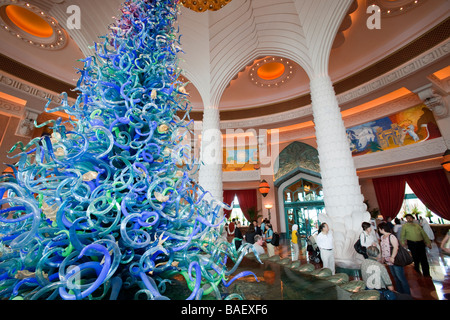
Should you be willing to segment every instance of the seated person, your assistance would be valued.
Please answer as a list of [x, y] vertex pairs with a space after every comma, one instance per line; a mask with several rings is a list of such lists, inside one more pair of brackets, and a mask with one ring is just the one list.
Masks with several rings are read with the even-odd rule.
[[361, 266], [361, 270], [362, 278], [366, 285], [366, 289], [373, 290], [378, 290], [380, 293], [380, 300], [409, 300], [412, 298], [408, 295], [404, 294], [400, 294], [395, 291], [390, 277], [384, 264], [377, 261], [377, 260], [380, 255], [380, 251], [377, 247], [373, 246], [369, 246], [367, 249], [368, 258], [364, 260]]
[[263, 244], [264, 240], [263, 240], [262, 236], [258, 235], [255, 235], [254, 239], [255, 241], [253, 245], [253, 247], [258, 254], [259, 255], [265, 254], [265, 249], [264, 251]]

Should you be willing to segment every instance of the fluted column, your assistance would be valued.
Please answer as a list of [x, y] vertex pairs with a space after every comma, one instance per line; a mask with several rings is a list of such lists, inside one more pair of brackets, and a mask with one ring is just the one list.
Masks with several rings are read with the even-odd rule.
[[353, 245], [361, 231], [361, 222], [370, 220], [370, 215], [366, 210], [366, 206], [361, 192], [344, 125], [331, 80], [328, 75], [319, 75], [311, 78], [311, 90], [312, 104], [321, 172], [326, 214], [319, 217], [322, 222], [327, 222], [334, 234], [335, 259], [337, 265], [350, 267], [357, 265], [357, 257], [354, 250]]
[[201, 164], [199, 172], [199, 183], [205, 190], [210, 192], [214, 199], [221, 201], [223, 200], [222, 169], [223, 153], [221, 132], [220, 129], [220, 116], [218, 107], [213, 106], [211, 107], [205, 107], [204, 110], [202, 128], [201, 145], [200, 156]]

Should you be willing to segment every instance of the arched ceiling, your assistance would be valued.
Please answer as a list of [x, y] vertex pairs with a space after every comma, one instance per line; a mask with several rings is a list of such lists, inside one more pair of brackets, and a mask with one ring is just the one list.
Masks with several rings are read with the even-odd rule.
[[[233, 0], [217, 11], [204, 10], [200, 13], [181, 6], [179, 19], [182, 47], [186, 52], [180, 64], [187, 79], [192, 82], [187, 88], [193, 108], [193, 118], [200, 119], [205, 97], [219, 101], [219, 108], [224, 120], [244, 118], [257, 115], [276, 113], [309, 104], [309, 74], [315, 63], [308, 58], [324, 48], [314, 48], [314, 41], [310, 38], [322, 25], [330, 29], [335, 23], [336, 34], [329, 57], [328, 72], [337, 90], [347, 90], [359, 84], [357, 80], [367, 81], [376, 76], [376, 72], [363, 72], [372, 69], [396, 67], [406, 53], [400, 53], [388, 65], [379, 63], [393, 56], [401, 49], [447, 21], [450, 10], [447, 0], [375, 0], [369, 2], [381, 8], [381, 29], [368, 29], [367, 24], [369, 3], [365, 0], [348, 1], [344, 9], [341, 0], [252, 0]], [[56, 21], [64, 30], [66, 36], [64, 46], [57, 48], [44, 48], [31, 44], [4, 27], [0, 31], [2, 61], [0, 68], [8, 73], [21, 72], [18, 76], [29, 82], [49, 88], [74, 87], [78, 78], [77, 69], [83, 66], [79, 60], [92, 53], [92, 46], [99, 36], [106, 34], [114, 16], [119, 14], [120, 0], [98, 0], [94, 1], [76, 0], [40, 0], [20, 1], [0, 0], [0, 16], [5, 21], [1, 8], [13, 3], [18, 4], [28, 3]], [[258, 64], [266, 64], [271, 59], [289, 61], [289, 67], [283, 66], [293, 74], [286, 81], [266, 80], [262, 87], [251, 74], [258, 71]], [[81, 28], [70, 28], [71, 12], [67, 10], [71, 4], [80, 7]], [[333, 20], [332, 8], [344, 10], [341, 20]], [[448, 27], [446, 35], [432, 35], [437, 43], [448, 37]], [[210, 97], [212, 90], [218, 97]], [[35, 37], [33, 42], [39, 43], [39, 38]], [[321, 16], [324, 20], [314, 19]]]

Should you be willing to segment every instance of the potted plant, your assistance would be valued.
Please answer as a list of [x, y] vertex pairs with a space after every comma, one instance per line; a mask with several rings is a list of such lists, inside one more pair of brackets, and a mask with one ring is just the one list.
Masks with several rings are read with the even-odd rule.
[[255, 207], [251, 207], [247, 209], [247, 215], [249, 216], [249, 220], [250, 224], [253, 220], [257, 220], [260, 217], [262, 217], [262, 215], [258, 215], [259, 211], [260, 212], [258, 209], [257, 211]]
[[419, 218], [419, 214], [421, 214], [421, 212], [417, 206], [416, 204], [411, 211], [411, 213], [414, 217], [415, 215], [416, 220], [420, 219]]
[[432, 222], [431, 218], [433, 215], [430, 209], [426, 208], [426, 213], [425, 215], [429, 220], [430, 225]]

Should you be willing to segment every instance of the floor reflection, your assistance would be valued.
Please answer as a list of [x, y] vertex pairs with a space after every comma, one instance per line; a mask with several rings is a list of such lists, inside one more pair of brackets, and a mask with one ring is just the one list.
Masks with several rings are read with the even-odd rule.
[[[235, 282], [228, 290], [230, 291], [234, 290], [242, 295], [247, 299], [292, 300], [338, 300], [341, 298], [339, 290], [336, 290], [335, 286], [328, 281], [309, 276], [275, 262], [264, 261], [263, 266], [255, 260], [249, 259], [244, 259], [240, 267], [236, 272], [247, 270], [255, 273], [260, 281], [259, 283], [248, 279], [252, 277], [247, 277]], [[427, 249], [428, 260], [430, 265], [430, 271], [431, 277], [424, 277], [416, 272], [412, 265], [405, 267], [405, 274], [411, 289], [411, 296], [417, 300], [448, 300], [450, 296], [450, 256], [441, 253], [437, 244], [433, 241], [431, 249]], [[290, 248], [286, 245], [281, 245], [276, 248], [276, 253], [282, 259], [290, 257]], [[322, 268], [321, 263], [315, 264], [309, 261], [306, 251], [304, 246], [300, 256], [301, 263], [310, 263], [314, 264], [316, 268]], [[350, 280], [359, 280], [354, 277], [350, 277]]]
[[261, 264], [254, 259], [244, 259], [236, 272], [236, 274], [242, 271], [251, 271], [256, 275], [259, 282], [257, 282], [253, 276], [248, 276], [235, 281], [226, 290], [227, 293], [237, 293], [247, 300], [338, 300], [336, 286], [328, 281], [309, 275], [300, 273], [299, 271], [293, 270], [277, 262], [265, 261]]

